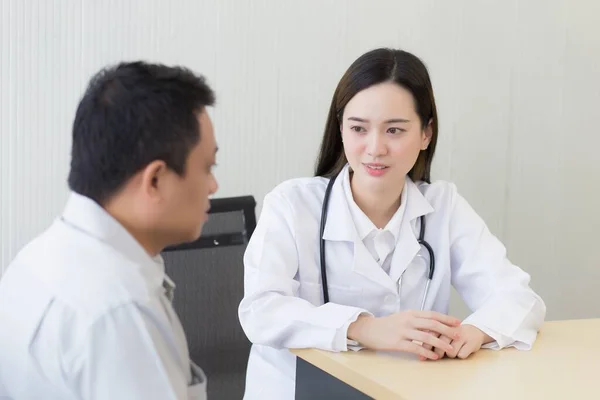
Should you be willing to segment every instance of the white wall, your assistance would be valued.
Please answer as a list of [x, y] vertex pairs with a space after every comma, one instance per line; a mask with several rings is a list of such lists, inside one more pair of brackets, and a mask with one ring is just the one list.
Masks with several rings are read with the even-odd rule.
[[600, 316], [599, 196], [600, 188], [598, 109], [600, 105], [600, 29], [597, 24], [600, 2], [594, 0], [400, 1], [187, 0], [178, 1], [4, 0], [0, 2], [0, 177], [0, 270], [5, 269], [20, 247], [46, 227], [62, 208], [67, 195], [66, 178], [69, 160], [70, 128], [76, 105], [89, 76], [106, 63], [136, 59], [184, 64], [206, 75], [219, 96], [213, 115], [220, 147], [217, 171], [221, 186], [218, 196], [253, 194], [259, 200], [277, 183], [291, 177], [310, 175], [331, 96], [341, 74], [358, 55], [377, 46], [401, 47], [420, 55], [429, 66], [437, 96], [441, 124], [434, 178], [453, 180], [498, 236], [507, 244], [511, 258], [533, 275], [533, 286], [547, 300], [549, 319]]

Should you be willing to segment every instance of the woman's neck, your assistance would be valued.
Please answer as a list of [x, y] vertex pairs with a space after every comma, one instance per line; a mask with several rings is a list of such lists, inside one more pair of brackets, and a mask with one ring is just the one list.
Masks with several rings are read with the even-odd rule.
[[360, 183], [353, 179], [351, 174], [351, 189], [354, 200], [358, 206], [374, 224], [378, 228], [384, 228], [391, 219], [400, 206], [401, 200], [401, 196], [404, 184], [391, 188], [383, 188], [380, 190], [374, 190], [370, 188], [362, 187]]

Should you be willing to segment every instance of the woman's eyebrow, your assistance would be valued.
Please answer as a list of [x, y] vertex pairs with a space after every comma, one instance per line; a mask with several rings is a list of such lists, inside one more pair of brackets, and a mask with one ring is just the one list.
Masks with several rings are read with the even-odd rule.
[[411, 121], [403, 118], [393, 118], [395, 119], [390, 119], [383, 122], [388, 123], [408, 123]]
[[[390, 119], [383, 122], [386, 123], [408, 123], [411, 121], [403, 118], [392, 118], [394, 119]], [[350, 120], [364, 123], [368, 123], [370, 121], [369, 120], [361, 118], [355, 117], [349, 117], [348, 120]]]

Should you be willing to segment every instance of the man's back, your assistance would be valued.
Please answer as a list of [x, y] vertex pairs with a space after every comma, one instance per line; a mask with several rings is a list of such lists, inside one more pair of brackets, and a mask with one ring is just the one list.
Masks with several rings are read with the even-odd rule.
[[152, 259], [117, 221], [96, 204], [85, 197], [73, 194], [62, 216], [51, 227], [22, 250], [8, 269], [0, 282], [0, 379], [10, 397], [17, 399], [143, 398], [178, 399], [188, 398], [188, 386], [191, 381], [187, 346], [181, 325], [164, 293], [164, 268], [159, 258]]
[[21, 251], [0, 282], [0, 386], [14, 399], [201, 399], [206, 397], [206, 378], [201, 370], [191, 363], [184, 332], [165, 292], [172, 284], [165, 274], [160, 253], [168, 246], [197, 240], [208, 217], [209, 197], [219, 189], [213, 172], [218, 147], [207, 108], [214, 104], [215, 96], [205, 79], [186, 68], [134, 61], [103, 68], [91, 78], [77, 107], [72, 129], [71, 159], [68, 184], [72, 194], [62, 216], [47, 231]]

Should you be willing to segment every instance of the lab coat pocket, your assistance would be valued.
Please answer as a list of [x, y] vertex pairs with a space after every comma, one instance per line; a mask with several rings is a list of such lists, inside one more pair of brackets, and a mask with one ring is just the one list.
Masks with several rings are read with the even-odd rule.
[[334, 303], [351, 306], [362, 308], [364, 308], [363, 299], [363, 293], [362, 288], [347, 286], [328, 285], [329, 297], [330, 301]]
[[200, 367], [199, 367], [194, 363], [190, 361], [190, 366], [192, 374], [192, 383], [188, 387], [188, 400], [207, 400], [207, 381], [206, 376]]
[[[336, 304], [345, 305], [363, 308], [362, 301], [362, 288], [350, 286], [343, 286], [328, 284], [329, 301]], [[323, 300], [323, 291], [322, 284], [318, 283], [310, 283], [302, 282], [301, 287], [302, 297], [312, 302], [313, 304], [318, 305], [322, 304]]]

